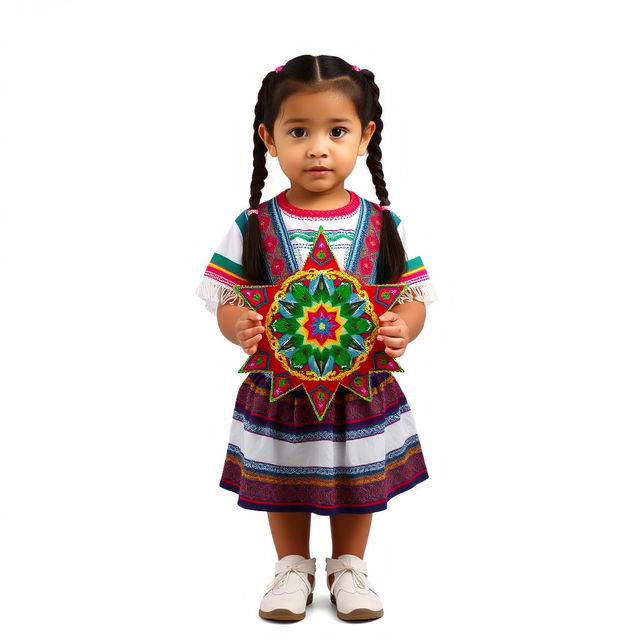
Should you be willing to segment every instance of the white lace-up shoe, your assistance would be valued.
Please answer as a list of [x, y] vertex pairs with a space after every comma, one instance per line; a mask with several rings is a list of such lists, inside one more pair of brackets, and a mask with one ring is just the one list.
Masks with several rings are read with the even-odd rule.
[[[378, 595], [373, 589], [367, 577], [367, 569], [366, 562], [358, 556], [351, 554], [342, 554], [337, 559], [331, 558], [326, 558], [327, 583], [331, 596], [331, 601], [336, 607], [338, 617], [343, 620], [363, 620], [379, 618], [383, 615], [382, 603]], [[336, 573], [333, 584], [329, 585], [329, 575]]]
[[307, 559], [301, 555], [292, 554], [283, 557], [275, 563], [275, 577], [267, 587], [268, 591], [263, 596], [259, 609], [259, 617], [274, 620], [302, 620], [306, 614], [306, 606], [312, 603], [315, 582], [312, 586], [307, 574], [315, 575], [316, 567], [316, 557]]

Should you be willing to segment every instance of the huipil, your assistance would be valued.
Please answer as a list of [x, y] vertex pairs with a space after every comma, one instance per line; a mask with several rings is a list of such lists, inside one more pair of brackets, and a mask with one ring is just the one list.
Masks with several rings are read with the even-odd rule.
[[[238, 495], [237, 504], [244, 508], [263, 511], [302, 511], [325, 515], [340, 513], [369, 513], [386, 509], [390, 498], [415, 486], [429, 477], [413, 414], [401, 387], [391, 372], [371, 374], [372, 401], [366, 401], [343, 387], [339, 387], [329, 409], [319, 422], [303, 389], [296, 388], [274, 402], [269, 402], [270, 374], [253, 372], [247, 375], [237, 393], [219, 486]], [[342, 269], [364, 283], [375, 284], [382, 214], [378, 205], [350, 191], [350, 202], [342, 208], [324, 211], [301, 209], [288, 202], [285, 191], [259, 205], [258, 216], [269, 282], [256, 284], [278, 284], [297, 271], [305, 261], [315, 233], [321, 224], [332, 250]], [[242, 241], [248, 220], [248, 209], [237, 217], [208, 264], [196, 293], [214, 315], [220, 303], [245, 304], [232, 287], [237, 284], [249, 284], [242, 267]], [[422, 259], [408, 252], [404, 271], [398, 282], [410, 284], [397, 303], [417, 299], [429, 304], [438, 299]], [[406, 249], [412, 247], [399, 217], [391, 212]]]

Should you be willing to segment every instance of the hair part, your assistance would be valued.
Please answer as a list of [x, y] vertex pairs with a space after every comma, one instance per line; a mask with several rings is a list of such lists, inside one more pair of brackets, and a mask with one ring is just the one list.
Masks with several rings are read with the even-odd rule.
[[[262, 122], [272, 136], [275, 122], [285, 99], [297, 92], [337, 91], [352, 101], [360, 120], [363, 133], [370, 120], [376, 125], [367, 148], [366, 164], [369, 169], [380, 205], [390, 205], [381, 160], [382, 108], [379, 101], [379, 89], [374, 80], [374, 74], [366, 69], [356, 70], [342, 58], [325, 55], [302, 55], [288, 61], [279, 72], [271, 71], [264, 77], [256, 100], [254, 126], [253, 170], [250, 187], [249, 208], [257, 208], [261, 201], [262, 193], [268, 173], [266, 166], [267, 148], [259, 134], [259, 127]], [[395, 283], [403, 273], [406, 258], [403, 245], [390, 210], [383, 210], [378, 263], [378, 283]], [[267, 283], [266, 263], [259, 223], [256, 215], [250, 215], [244, 238], [242, 263], [248, 280], [254, 284]]]

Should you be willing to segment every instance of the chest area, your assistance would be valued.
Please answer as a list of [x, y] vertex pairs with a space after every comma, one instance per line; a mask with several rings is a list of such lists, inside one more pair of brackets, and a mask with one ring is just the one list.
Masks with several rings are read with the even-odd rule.
[[323, 227], [324, 234], [339, 265], [344, 270], [347, 263], [348, 256], [356, 235], [356, 229], [338, 225], [315, 225], [315, 227], [305, 227], [295, 223], [287, 226], [286, 232], [295, 263], [299, 269], [304, 264], [311, 250], [318, 232], [319, 226]]
[[324, 219], [311, 221], [286, 218], [277, 210], [265, 210], [259, 218], [267, 269], [271, 275], [271, 284], [277, 284], [303, 267], [321, 229], [341, 270], [357, 277], [364, 283], [374, 284], [382, 218], [366, 207], [361, 209], [357, 216], [353, 216], [346, 220]]

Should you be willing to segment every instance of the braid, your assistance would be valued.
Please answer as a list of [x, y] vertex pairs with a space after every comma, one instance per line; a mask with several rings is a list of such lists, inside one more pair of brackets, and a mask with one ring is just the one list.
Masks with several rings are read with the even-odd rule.
[[[360, 72], [367, 82], [373, 103], [373, 120], [376, 126], [368, 145], [366, 162], [371, 174], [377, 197], [382, 205], [389, 205], [390, 203], [382, 166], [381, 133], [384, 125], [381, 117], [382, 109], [379, 100], [379, 88], [374, 80], [374, 73], [363, 68]], [[384, 209], [382, 215], [383, 222], [381, 230], [378, 264], [378, 283], [393, 283], [398, 281], [404, 271], [405, 263], [405, 252], [392, 215], [391, 211]]]
[[[255, 109], [254, 127], [253, 170], [250, 186], [249, 208], [257, 208], [260, 203], [262, 192], [268, 173], [266, 166], [266, 155], [267, 149], [259, 134], [258, 129], [263, 117], [263, 103], [267, 86], [275, 73], [272, 72], [266, 75], [259, 91]], [[264, 252], [258, 218], [254, 213], [248, 216], [248, 223], [243, 242], [243, 255], [242, 260], [246, 278], [253, 283], [262, 283], [267, 282], [267, 275], [264, 260]]]
[[381, 205], [390, 205], [381, 162], [382, 152], [380, 147], [383, 124], [381, 117], [382, 112], [382, 108], [379, 102], [379, 89], [374, 80], [374, 74], [370, 71], [365, 69], [360, 72], [365, 78], [368, 84], [373, 102], [373, 117], [376, 127], [368, 145], [366, 163], [370, 171], [377, 195]]
[[257, 208], [260, 203], [261, 196], [265, 181], [268, 174], [266, 167], [266, 155], [267, 149], [258, 132], [259, 126], [263, 118], [263, 102], [266, 88], [271, 74], [267, 74], [259, 91], [257, 100], [254, 111], [255, 115], [253, 129], [254, 127], [253, 143], [254, 141], [253, 158], [253, 172], [250, 187], [250, 193], [249, 208]]

